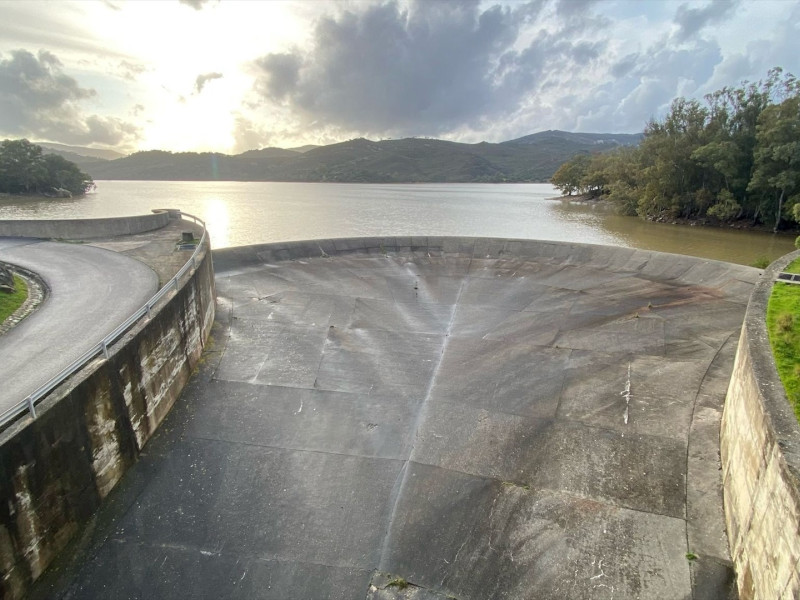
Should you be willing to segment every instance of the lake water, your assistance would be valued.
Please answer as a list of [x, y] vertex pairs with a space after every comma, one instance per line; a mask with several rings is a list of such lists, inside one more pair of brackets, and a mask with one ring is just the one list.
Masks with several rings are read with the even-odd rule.
[[81, 199], [20, 199], [0, 198], [0, 219], [59, 218], [92, 218], [141, 214], [156, 208], [177, 208], [206, 220], [214, 248], [260, 243], [318, 238], [391, 235], [445, 235], [526, 238], [615, 245], [665, 251], [748, 264], [763, 256], [772, 260], [794, 249], [794, 236], [648, 223], [636, 218], [622, 217], [589, 205], [566, 205], [552, 198], [559, 193], [548, 184], [330, 184], [312, 183], [97, 181], [97, 191]]

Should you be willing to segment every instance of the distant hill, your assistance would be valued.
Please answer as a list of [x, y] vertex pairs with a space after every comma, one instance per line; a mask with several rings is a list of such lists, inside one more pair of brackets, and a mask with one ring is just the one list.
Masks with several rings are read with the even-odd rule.
[[309, 144], [310, 145], [306, 145], [297, 147], [289, 148], [289, 150], [290, 150], [301, 153], [307, 152], [309, 150], [314, 149], [320, 147], [319, 145], [315, 145]]
[[590, 146], [604, 149], [622, 146], [638, 145], [643, 136], [641, 133], [635, 134], [577, 133], [573, 133], [556, 130], [548, 130], [508, 141], [503, 144], [516, 145], [539, 145], [545, 143], [553, 143], [559, 141], [569, 144], [584, 146]]
[[33, 142], [44, 149], [52, 150], [59, 154], [70, 154], [88, 158], [109, 160], [113, 160], [124, 157], [125, 154], [112, 150], [67, 145], [55, 143], [43, 142]]
[[410, 138], [395, 140], [372, 141], [361, 138], [324, 146], [292, 149], [268, 148], [250, 151], [234, 156], [216, 153], [175, 153], [160, 151], [139, 152], [115, 160], [78, 163], [95, 179], [274, 181], [407, 183], [422, 182], [546, 182], [563, 162], [577, 154], [604, 151], [622, 145], [637, 145], [642, 135], [618, 134], [578, 134], [556, 131], [547, 131], [497, 144], [491, 143], [466, 144], [433, 139]]

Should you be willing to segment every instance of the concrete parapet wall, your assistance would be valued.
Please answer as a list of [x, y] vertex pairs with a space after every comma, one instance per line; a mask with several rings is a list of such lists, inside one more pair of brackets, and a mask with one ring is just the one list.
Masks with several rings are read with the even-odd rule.
[[26, 418], [0, 434], [0, 597], [10, 599], [22, 598], [30, 585], [86, 524], [96, 509], [137, 457], [178, 397], [197, 363], [214, 320], [215, 302], [214, 275], [210, 251], [202, 254], [195, 271], [186, 275], [177, 291], [155, 308], [150, 319], [141, 321], [111, 348], [109, 360], [99, 358], [57, 388], [39, 407], [37, 420]]
[[124, 235], [132, 235], [158, 229], [167, 225], [171, 217], [170, 211], [155, 211], [151, 214], [123, 217], [88, 219], [43, 220], [0, 220], [0, 237], [21, 237], [67, 239], [86, 239]]
[[425, 256], [455, 256], [481, 258], [506, 258], [510, 261], [531, 259], [548, 260], [561, 265], [617, 269], [687, 285], [717, 286], [726, 289], [741, 285], [750, 287], [753, 268], [680, 255], [628, 248], [551, 241], [493, 238], [421, 236], [305, 240], [227, 248], [213, 251], [216, 271], [245, 271], [248, 267], [276, 261], [347, 254], [374, 254], [415, 253]]
[[776, 370], [766, 328], [766, 310], [776, 274], [800, 253], [795, 252], [777, 261], [766, 271], [754, 290], [748, 306], [723, 414], [720, 438], [726, 523], [732, 558], [736, 569], [741, 600], [800, 598], [800, 429]]

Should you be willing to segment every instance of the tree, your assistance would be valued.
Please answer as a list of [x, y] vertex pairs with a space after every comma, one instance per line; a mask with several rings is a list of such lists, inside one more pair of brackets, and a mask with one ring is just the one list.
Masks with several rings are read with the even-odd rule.
[[574, 157], [560, 166], [551, 179], [551, 183], [565, 195], [571, 195], [577, 191], [582, 191], [582, 180], [585, 175], [591, 159], [589, 155], [581, 154]]
[[79, 169], [78, 166], [61, 156], [54, 154], [46, 154], [44, 157], [45, 166], [47, 170], [48, 185], [55, 188], [65, 189], [74, 195], [82, 195], [94, 187], [94, 183], [90, 177]]
[[30, 143], [27, 139], [5, 140], [0, 143], [0, 192], [17, 194], [49, 193], [57, 189], [65, 189], [76, 195], [82, 195], [94, 187], [94, 182], [73, 163], [60, 156], [52, 154], [44, 155], [40, 146]]
[[0, 189], [9, 193], [31, 193], [37, 191], [46, 179], [47, 172], [41, 148], [22, 138], [21, 140], [4, 140], [0, 145]]
[[706, 96], [704, 105], [697, 100], [676, 98], [664, 119], [650, 121], [645, 127], [644, 138], [639, 147], [626, 153], [618, 151], [593, 158], [579, 182], [575, 182], [576, 165], [571, 162], [559, 169], [560, 182], [570, 194], [573, 186], [607, 196], [622, 213], [651, 217], [662, 215], [687, 218], [708, 216], [725, 221], [749, 216], [754, 223], [770, 221], [776, 231], [782, 220], [800, 200], [800, 84], [794, 76], [776, 68], [769, 71], [765, 79], [756, 83], [743, 82], [739, 88], [726, 87]]
[[756, 142], [754, 153], [754, 172], [747, 190], [774, 200], [774, 224], [773, 231], [777, 231], [783, 215], [784, 203], [793, 192], [800, 192], [800, 97], [794, 96], [778, 104], [769, 106], [759, 115], [757, 127]]

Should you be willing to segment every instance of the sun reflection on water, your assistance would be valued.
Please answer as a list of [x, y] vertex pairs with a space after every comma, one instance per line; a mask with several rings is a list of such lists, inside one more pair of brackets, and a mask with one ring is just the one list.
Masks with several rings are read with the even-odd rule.
[[230, 245], [230, 221], [229, 208], [225, 200], [218, 198], [207, 198], [205, 201], [205, 206], [203, 214], [201, 217], [205, 222], [210, 235], [213, 248], [226, 247]]

